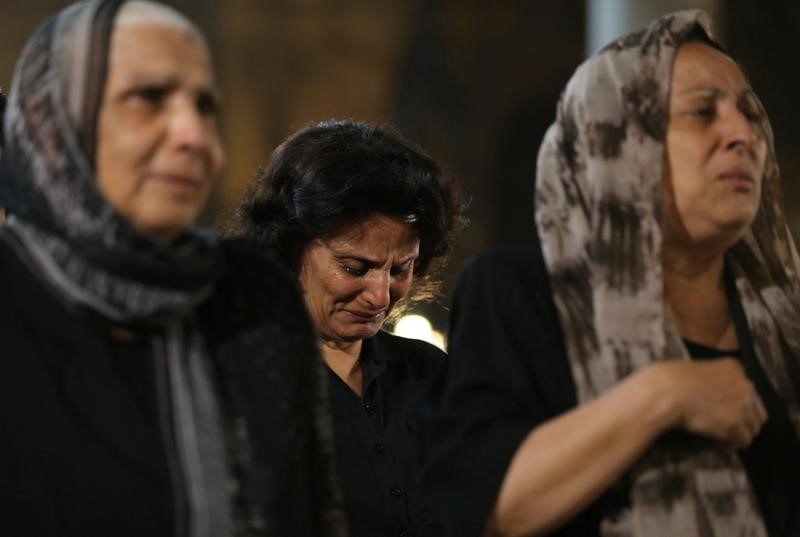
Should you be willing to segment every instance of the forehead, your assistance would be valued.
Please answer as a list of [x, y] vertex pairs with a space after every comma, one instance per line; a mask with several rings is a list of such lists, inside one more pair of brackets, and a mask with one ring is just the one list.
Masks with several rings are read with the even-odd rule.
[[209, 54], [205, 45], [196, 34], [185, 29], [172, 25], [140, 23], [125, 23], [116, 25], [112, 34], [109, 58], [109, 77], [120, 79], [134, 78], [150, 74], [184, 78], [190, 77], [202, 83], [211, 82], [213, 75]]
[[690, 42], [681, 46], [678, 50], [674, 61], [672, 82], [673, 92], [708, 87], [732, 91], [736, 93], [741, 89], [749, 86], [739, 66], [729, 57], [720, 51], [706, 44], [698, 42]]
[[347, 227], [326, 241], [332, 250], [341, 250], [360, 249], [374, 251], [394, 250], [413, 251], [418, 247], [419, 240], [417, 231], [412, 226], [401, 219], [382, 215], [373, 215], [363, 220], [355, 223]]

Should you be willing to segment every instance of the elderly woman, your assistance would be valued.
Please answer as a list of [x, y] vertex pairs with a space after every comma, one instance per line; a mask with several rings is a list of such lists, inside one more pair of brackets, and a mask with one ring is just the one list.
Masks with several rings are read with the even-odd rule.
[[424, 384], [445, 355], [435, 347], [421, 341], [401, 338], [380, 330], [401, 299], [419, 298], [435, 290], [430, 277], [448, 252], [462, 215], [457, 186], [436, 162], [394, 132], [371, 125], [347, 121], [331, 121], [310, 126], [295, 133], [276, 149], [265, 172], [255, 180], [237, 211], [232, 229], [276, 250], [297, 276], [329, 375], [337, 463], [351, 535], [367, 537], [379, 535], [433, 536], [442, 533], [415, 485], [417, 451], [414, 407]]
[[221, 241], [192, 227], [224, 159], [215, 121], [219, 98], [205, 41], [195, 27], [172, 9], [148, 2], [87, 1], [70, 6], [42, 24], [29, 41], [17, 64], [6, 114], [2, 203], [10, 215], [0, 230], [0, 335], [4, 368], [0, 377], [2, 440], [0, 444], [0, 508], [4, 535], [125, 536], [342, 535], [332, 470], [332, 438], [311, 327], [290, 276], [253, 247]]
[[713, 40], [706, 15], [692, 10], [659, 18], [642, 31], [617, 40], [580, 67], [567, 86], [540, 152], [535, 202], [539, 244], [530, 251], [489, 254], [472, 263], [462, 278], [454, 307], [449, 359], [432, 392], [425, 429], [431, 438], [423, 477], [456, 535], [492, 535], [727, 536], [800, 535], [799, 391], [800, 318], [796, 254], [783, 213], [769, 124], [764, 111], [737, 64]]

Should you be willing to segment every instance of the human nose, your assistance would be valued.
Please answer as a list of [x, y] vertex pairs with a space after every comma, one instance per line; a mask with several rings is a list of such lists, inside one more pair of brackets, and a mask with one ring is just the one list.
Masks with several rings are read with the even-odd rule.
[[390, 302], [390, 278], [388, 273], [384, 271], [375, 271], [370, 276], [366, 283], [362, 296], [364, 300], [371, 308], [378, 309], [386, 308]]
[[211, 147], [215, 136], [213, 123], [200, 111], [192, 100], [186, 99], [175, 104], [170, 119], [170, 133], [174, 144], [180, 148], [196, 150], [203, 150]]
[[748, 147], [752, 147], [760, 138], [759, 132], [751, 119], [734, 105], [731, 108], [725, 116], [724, 122], [725, 130], [724, 132], [725, 138], [724, 144], [726, 148]]

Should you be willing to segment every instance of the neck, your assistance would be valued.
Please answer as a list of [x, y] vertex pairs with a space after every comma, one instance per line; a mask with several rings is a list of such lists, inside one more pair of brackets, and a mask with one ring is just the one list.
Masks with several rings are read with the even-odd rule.
[[662, 254], [664, 273], [665, 292], [669, 295], [670, 287], [682, 288], [686, 286], [708, 288], [717, 284], [721, 283], [724, 264], [724, 253], [687, 251], [681, 248], [669, 247], [665, 245]]
[[361, 383], [362, 379], [361, 369], [359, 360], [362, 344], [362, 340], [350, 341], [336, 341], [319, 337], [318, 344], [323, 359], [327, 366], [353, 390], [356, 394], [361, 395], [362, 387]]
[[724, 254], [709, 255], [699, 255], [665, 247], [663, 254], [664, 280], [664, 292], [665, 302], [672, 315], [681, 336], [694, 342], [718, 348], [734, 349], [737, 345], [723, 280], [724, 262]]

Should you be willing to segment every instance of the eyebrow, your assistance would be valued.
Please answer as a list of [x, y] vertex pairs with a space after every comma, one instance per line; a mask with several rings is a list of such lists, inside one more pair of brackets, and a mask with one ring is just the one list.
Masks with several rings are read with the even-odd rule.
[[[139, 73], [132, 76], [126, 82], [127, 87], [133, 87], [153, 85], [162, 86], [172, 89], [180, 85], [181, 82], [179, 77], [173, 74]], [[219, 101], [222, 97], [221, 91], [213, 81], [206, 84], [202, 84], [198, 86], [199, 93], [210, 95]]]
[[[369, 267], [374, 267], [381, 266], [383, 263], [378, 260], [356, 255], [340, 255], [335, 257], [340, 260], [350, 260], [362, 263]], [[392, 266], [405, 265], [418, 258], [418, 254], [411, 254], [401, 259]]]
[[[716, 100], [727, 96], [729, 92], [713, 86], [696, 86], [684, 90], [679, 93], [680, 96], [690, 96], [693, 94], [708, 94]], [[735, 95], [736, 99], [746, 95], [750, 95], [754, 96], [755, 94], [751, 87], [747, 86]]]
[[169, 86], [174, 86], [178, 84], [179, 80], [177, 76], [171, 74], [149, 73], [143, 73], [139, 72], [131, 75], [132, 76], [125, 81], [130, 85], [144, 85], [153, 84]]

